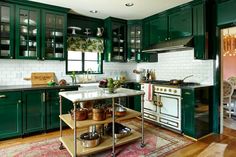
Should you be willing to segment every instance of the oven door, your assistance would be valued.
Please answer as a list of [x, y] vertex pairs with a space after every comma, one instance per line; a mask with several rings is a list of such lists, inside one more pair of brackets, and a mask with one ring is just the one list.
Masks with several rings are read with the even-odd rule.
[[170, 94], [155, 93], [155, 94], [157, 101], [156, 103], [158, 107], [158, 111], [157, 112], [160, 117], [168, 119], [177, 120], [179, 121], [180, 120], [181, 112], [181, 98], [180, 96], [168, 95]]

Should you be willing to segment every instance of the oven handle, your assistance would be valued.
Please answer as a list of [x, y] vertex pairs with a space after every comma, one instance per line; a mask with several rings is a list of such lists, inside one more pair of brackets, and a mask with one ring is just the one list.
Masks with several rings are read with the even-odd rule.
[[161, 102], [161, 98], [160, 97], [162, 96], [156, 93], [154, 95], [154, 104], [159, 107], [163, 107], [163, 103]]
[[179, 98], [181, 98], [181, 96], [177, 96], [166, 94], [158, 93], [154, 93], [154, 95], [161, 96], [167, 96], [171, 98], [181, 99]]

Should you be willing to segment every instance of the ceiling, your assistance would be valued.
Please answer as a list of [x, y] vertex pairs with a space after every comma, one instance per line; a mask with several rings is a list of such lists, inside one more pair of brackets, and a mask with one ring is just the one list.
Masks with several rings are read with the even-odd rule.
[[[149, 16], [163, 11], [176, 6], [192, 1], [193, 0], [30, 0], [32, 1], [49, 4], [68, 8], [72, 9], [72, 12], [83, 15], [97, 18], [104, 19], [110, 16], [129, 20], [134, 19], [142, 19]], [[135, 4], [131, 7], [126, 7], [125, 4], [127, 3], [131, 3]], [[95, 10], [99, 11], [96, 14], [90, 13], [90, 10]]]

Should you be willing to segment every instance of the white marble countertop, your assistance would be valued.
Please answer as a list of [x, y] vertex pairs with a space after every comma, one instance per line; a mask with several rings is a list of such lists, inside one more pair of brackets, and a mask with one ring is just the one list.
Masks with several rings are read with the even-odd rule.
[[115, 90], [115, 93], [110, 93], [112, 94], [105, 93], [103, 89], [99, 88], [91, 89], [88, 88], [87, 90], [85, 89], [77, 91], [70, 91], [60, 92], [59, 95], [73, 102], [73, 103], [86, 101], [93, 100], [105, 99], [112, 98], [125, 97], [130, 96], [141, 95], [145, 94], [144, 91], [134, 90], [133, 89], [119, 88]]

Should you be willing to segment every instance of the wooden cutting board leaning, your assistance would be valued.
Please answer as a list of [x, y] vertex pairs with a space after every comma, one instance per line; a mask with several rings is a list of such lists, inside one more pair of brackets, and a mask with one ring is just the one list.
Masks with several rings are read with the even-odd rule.
[[47, 83], [53, 80], [55, 81], [55, 73], [53, 72], [32, 72], [31, 74], [31, 78], [24, 78], [24, 80], [31, 80], [32, 85], [42, 85], [49, 84]]

